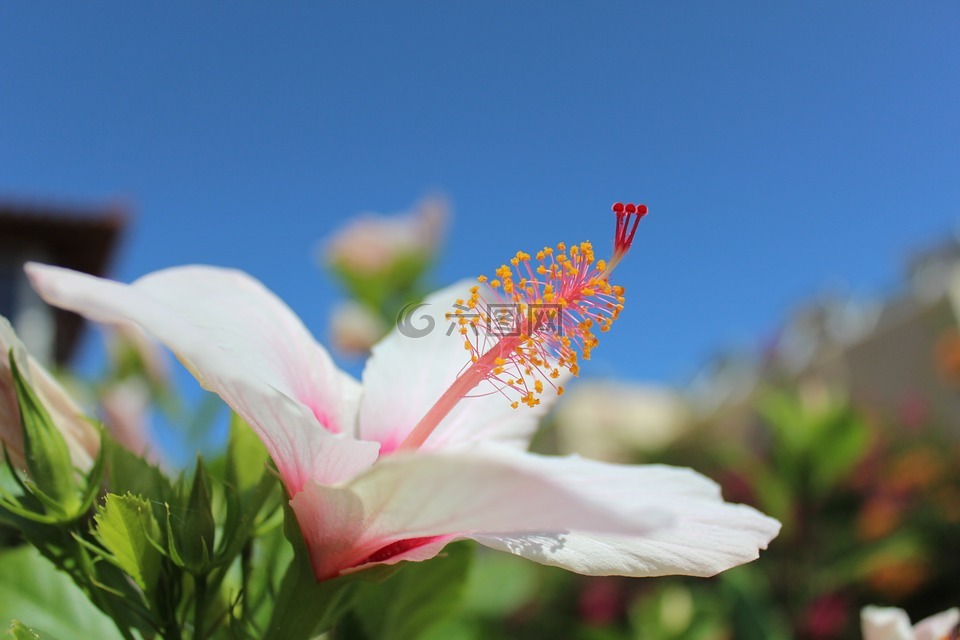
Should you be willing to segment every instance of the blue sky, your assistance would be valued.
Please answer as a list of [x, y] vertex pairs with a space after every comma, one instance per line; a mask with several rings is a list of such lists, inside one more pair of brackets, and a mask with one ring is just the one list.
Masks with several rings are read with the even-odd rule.
[[617, 273], [628, 290], [628, 310], [596, 352], [591, 375], [683, 382], [710, 353], [732, 344], [755, 344], [771, 334], [793, 305], [828, 287], [844, 284], [855, 292], [878, 293], [894, 287], [906, 253], [953, 230], [960, 210], [960, 7], [955, 1], [804, 3], [575, 2], [281, 3], [3, 3], [0, 7], [0, 196], [93, 204], [119, 198], [131, 202], [137, 213], [112, 275], [125, 281], [161, 267], [197, 262], [240, 267], [275, 289], [322, 339], [337, 287], [312, 262], [313, 245], [358, 210], [400, 211], [431, 190], [442, 190], [454, 202], [455, 216], [436, 276], [437, 285], [491, 270], [515, 252], [562, 240], [612, 242], [611, 202], [645, 201], [651, 208], [630, 258]]

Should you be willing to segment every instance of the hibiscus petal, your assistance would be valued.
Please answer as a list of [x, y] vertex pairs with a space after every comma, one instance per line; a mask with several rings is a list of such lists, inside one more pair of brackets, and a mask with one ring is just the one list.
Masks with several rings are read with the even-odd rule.
[[[659, 505], [650, 508], [614, 509], [610, 500], [598, 499], [570, 483], [560, 482], [551, 473], [563, 471], [562, 464], [545, 464], [537, 457], [504, 448], [478, 447], [451, 453], [401, 453], [381, 459], [379, 463], [346, 486], [333, 487], [310, 483], [291, 502], [311, 551], [315, 573], [320, 580], [366, 564], [430, 558], [450, 539], [500, 534], [516, 537], [533, 534], [559, 539], [571, 529], [635, 535], [669, 524], [669, 518]], [[382, 553], [398, 542], [412, 543], [395, 548], [396, 552]]]
[[915, 624], [914, 635], [916, 640], [940, 640], [944, 638], [954, 637], [949, 635], [955, 631], [960, 623], [960, 608], [955, 607], [928, 617]]
[[[394, 450], [470, 362], [470, 353], [463, 348], [463, 338], [444, 315], [454, 311], [454, 304], [469, 297], [469, 289], [474, 283], [464, 281], [436, 292], [427, 297], [423, 306], [411, 312], [404, 332], [395, 329], [373, 348], [362, 377], [365, 394], [361, 401], [358, 432], [361, 438], [381, 442], [383, 452]], [[494, 440], [523, 449], [527, 447], [540, 419], [550, 407], [556, 394], [549, 386], [558, 380], [545, 381], [546, 390], [538, 407], [511, 409], [511, 400], [500, 393], [492, 383], [484, 381], [444, 418], [423, 445], [423, 450], [435, 450], [455, 445], [483, 440]]]
[[619, 509], [628, 515], [652, 511], [669, 514], [671, 521], [669, 525], [630, 535], [571, 527], [571, 531], [558, 535], [514, 535], [470, 536], [487, 546], [509, 552], [547, 565], [558, 566], [585, 575], [608, 575], [643, 576], [680, 575], [709, 576], [755, 559], [780, 530], [780, 523], [747, 506], [725, 503], [716, 484], [691, 470], [658, 465], [639, 466], [610, 464], [573, 457], [560, 458], [537, 457], [542, 473], [550, 473], [583, 493], [597, 504]]
[[861, 611], [861, 631], [864, 640], [913, 640], [914, 636], [908, 615], [901, 609], [894, 607], [888, 607], [866, 606]]
[[339, 432], [353, 433], [358, 383], [338, 371], [327, 354], [288, 307], [258, 281], [238, 271], [201, 266], [189, 266], [159, 271], [126, 285], [56, 267], [28, 263], [26, 269], [34, 287], [48, 303], [77, 312], [94, 320], [110, 323], [133, 322], [171, 348], [205, 388], [217, 393], [258, 432], [276, 463], [290, 493], [298, 492], [307, 479], [329, 482], [343, 480], [376, 460], [378, 445], [330, 435]]

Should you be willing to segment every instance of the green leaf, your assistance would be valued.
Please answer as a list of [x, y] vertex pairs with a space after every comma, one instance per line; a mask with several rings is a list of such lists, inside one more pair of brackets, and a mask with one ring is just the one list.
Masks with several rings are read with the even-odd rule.
[[186, 566], [186, 562], [180, 553], [178, 546], [178, 537], [173, 522], [172, 508], [169, 504], [165, 504], [165, 530], [167, 534], [167, 551], [170, 558], [176, 566], [182, 568]]
[[819, 495], [827, 493], [833, 489], [836, 484], [847, 475], [864, 456], [870, 441], [870, 434], [865, 422], [849, 408], [839, 407], [823, 418], [825, 424], [821, 435], [815, 445], [814, 457], [815, 461], [811, 468], [811, 488]]
[[463, 593], [471, 562], [473, 550], [469, 543], [456, 543], [447, 546], [442, 555], [428, 561], [404, 563], [397, 574], [382, 584], [364, 585], [355, 606], [359, 620], [368, 637], [380, 640], [415, 640], [434, 625], [456, 612]]
[[480, 547], [478, 551], [478, 559], [472, 565], [466, 587], [464, 599], [464, 609], [470, 614], [490, 618], [505, 618], [531, 603], [542, 590], [541, 577], [542, 567], [524, 558]]
[[34, 548], [26, 546], [0, 551], [0, 629], [12, 619], [25, 620], [36, 630], [62, 639], [83, 638], [95, 638], [99, 640], [117, 640], [122, 637], [111, 620], [93, 605], [81, 589], [65, 574], [60, 572]]
[[257, 484], [239, 496], [228, 487], [226, 493], [227, 515], [224, 525], [220, 548], [217, 554], [217, 563], [229, 563], [250, 539], [252, 535], [256, 535], [255, 528], [271, 515], [280, 511], [280, 495], [282, 491], [279, 479], [269, 474], [264, 474]]
[[216, 526], [215, 520], [212, 510], [212, 499], [207, 474], [203, 465], [202, 458], [198, 457], [193, 482], [188, 503], [189, 514], [186, 520], [185, 534], [195, 536], [203, 541], [205, 548], [212, 550], [214, 542]]
[[784, 531], [791, 531], [794, 525], [796, 497], [794, 491], [794, 487], [776, 469], [760, 465], [753, 466], [745, 463], [742, 467], [750, 470], [751, 483], [759, 502], [756, 506], [765, 513], [780, 520], [783, 524]]
[[77, 480], [66, 441], [47, 411], [21, 373], [12, 349], [8, 356], [17, 397], [19, 402], [24, 454], [30, 479], [37, 497], [52, 511], [65, 519], [75, 517], [78, 513], [81, 503], [77, 488]]
[[440, 621], [425, 632], [419, 640], [479, 640], [483, 637], [480, 625], [475, 620], [456, 618], [445, 619]]
[[227, 510], [220, 550], [217, 559], [217, 563], [230, 562], [248, 540], [257, 522], [262, 521], [261, 512], [266, 510], [264, 517], [280, 510], [280, 484], [276, 474], [268, 470], [269, 455], [264, 446], [252, 429], [238, 415], [232, 414], [226, 460], [226, 477], [225, 498]]
[[[107, 467], [108, 485], [110, 492], [121, 495], [128, 493], [142, 496], [158, 506], [174, 499], [174, 491], [170, 481], [157, 466], [151, 463], [110, 439], [104, 437], [103, 441], [107, 451]], [[159, 511], [153, 513], [158, 516]]]
[[282, 527], [274, 527], [265, 531], [259, 531], [251, 554], [240, 561], [246, 585], [242, 586], [243, 598], [241, 610], [231, 612], [238, 614], [238, 622], [256, 629], [265, 629], [274, 608], [273, 604], [283, 576], [293, 557], [293, 550], [283, 533]]
[[227, 451], [227, 465], [226, 478], [228, 483], [241, 495], [258, 485], [266, 470], [269, 455], [259, 438], [243, 419], [234, 413], [231, 417], [229, 437]]
[[28, 485], [20, 478], [19, 473], [13, 466], [5, 448], [3, 448], [4, 460], [9, 477], [13, 479], [22, 492], [19, 496], [12, 495], [6, 487], [0, 486], [0, 523], [22, 530], [29, 528], [34, 528], [39, 524], [56, 524], [62, 522], [62, 518], [45, 514], [44, 503], [39, 500], [31, 491]]
[[35, 629], [28, 627], [18, 620], [13, 620], [8, 633], [14, 640], [54, 640], [52, 637]]
[[149, 502], [141, 497], [128, 494], [121, 496], [114, 494], [108, 494], [104, 504], [99, 510], [95, 518], [97, 524], [96, 533], [102, 545], [112, 554], [115, 564], [131, 576], [140, 588], [146, 593], [150, 593], [156, 584], [160, 571], [162, 558], [159, 552], [151, 542], [159, 539], [160, 531]]
[[768, 576], [755, 564], [747, 564], [725, 572], [718, 576], [719, 592], [725, 595], [731, 609], [728, 616], [736, 631], [735, 637], [754, 638], [762, 638], [766, 640], [786, 639], [791, 637], [789, 621], [782, 610], [776, 604], [776, 600]]
[[216, 524], [212, 508], [212, 500], [206, 471], [199, 455], [188, 497], [184, 498], [184, 485], [182, 480], [179, 488], [177, 501], [173, 508], [168, 511], [167, 517], [171, 556], [176, 562], [195, 575], [199, 575], [207, 572], [213, 559], [216, 530]]

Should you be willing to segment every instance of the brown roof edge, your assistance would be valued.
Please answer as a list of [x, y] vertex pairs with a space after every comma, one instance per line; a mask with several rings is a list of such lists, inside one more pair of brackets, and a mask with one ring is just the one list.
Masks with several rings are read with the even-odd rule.
[[[29, 248], [41, 252], [46, 262], [95, 275], [104, 275], [109, 267], [125, 228], [132, 216], [132, 206], [121, 200], [115, 200], [99, 206], [58, 204], [29, 200], [0, 197], [0, 247]], [[84, 323], [78, 315], [58, 309], [54, 312], [57, 326], [55, 360], [61, 365], [67, 362], [77, 343]]]

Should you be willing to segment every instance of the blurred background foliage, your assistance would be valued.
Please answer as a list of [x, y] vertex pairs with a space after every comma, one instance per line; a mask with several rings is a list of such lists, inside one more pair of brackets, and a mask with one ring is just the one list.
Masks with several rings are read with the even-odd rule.
[[[480, 549], [468, 577], [460, 610], [426, 634], [429, 639], [541, 638], [697, 640], [860, 637], [859, 610], [868, 603], [901, 606], [916, 620], [956, 605], [960, 598], [960, 354], [953, 286], [960, 283], [960, 245], [952, 239], [913, 257], [903, 293], [889, 300], [856, 300], [835, 292], [798, 306], [778, 334], [759, 354], [734, 352], [712, 359], [686, 389], [592, 379], [577, 381], [546, 420], [533, 447], [546, 453], [573, 454], [622, 463], [661, 463], [691, 467], [718, 481], [727, 500], [753, 505], [783, 522], [783, 531], [758, 561], [710, 579], [672, 577], [649, 579], [579, 576]], [[348, 297], [380, 316], [365, 350], [393, 323], [404, 302], [369, 294], [395, 276], [407, 292], [423, 292], [429, 259], [438, 249], [435, 234], [413, 281], [405, 258], [395, 258], [393, 276], [350, 268], [345, 261], [326, 260]], [[338, 337], [335, 323], [332, 343], [344, 352], [363, 351], [362, 341]], [[415, 225], [417, 209], [383, 226]], [[330, 247], [353, 233], [353, 225], [323, 246]]]

